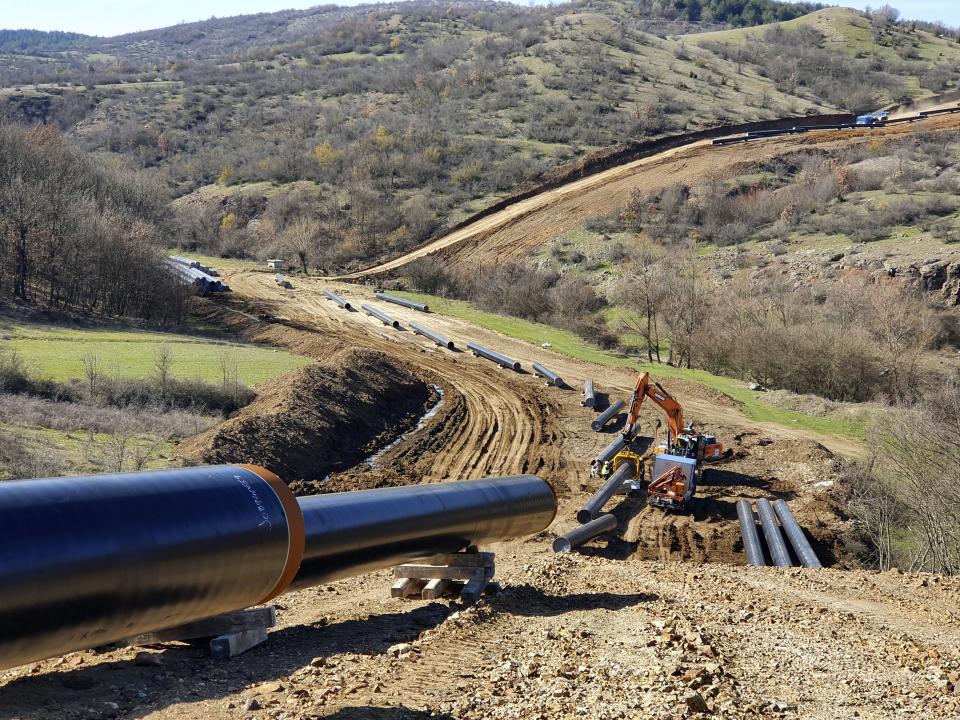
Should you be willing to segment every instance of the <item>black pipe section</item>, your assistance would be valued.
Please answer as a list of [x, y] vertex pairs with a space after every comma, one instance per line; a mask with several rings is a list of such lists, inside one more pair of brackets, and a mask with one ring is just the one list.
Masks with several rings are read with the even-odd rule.
[[392, 303], [423, 312], [430, 312], [430, 307], [422, 303], [415, 302], [412, 300], [407, 300], [401, 297], [397, 297], [396, 295], [388, 295], [385, 293], [380, 292], [372, 294], [374, 297], [385, 302]]
[[635, 475], [638, 470], [632, 461], [628, 460], [621, 463], [600, 488], [577, 513], [576, 520], [582, 524], [588, 524], [599, 515], [604, 506], [617, 491], [621, 488], [624, 483]]
[[813, 549], [784, 499], [779, 499], [774, 502], [773, 507], [790, 542], [802, 566], [806, 568], [821, 568], [822, 566]]
[[584, 383], [584, 388], [583, 393], [584, 399], [580, 402], [583, 407], [594, 408], [596, 404], [596, 400], [594, 388], [594, 384], [592, 379], [587, 379]]
[[454, 342], [439, 334], [426, 328], [418, 323], [411, 322], [410, 326], [413, 330], [415, 334], [421, 335], [431, 340], [440, 346], [443, 346], [451, 350], [455, 347]]
[[618, 435], [614, 440], [599, 453], [595, 462], [602, 463], [610, 460], [625, 447], [626, 443], [625, 439], [622, 435]]
[[399, 322], [383, 312], [367, 304], [362, 304], [361, 307], [364, 311], [380, 320], [384, 325], [388, 325], [394, 328], [399, 328]]
[[598, 432], [603, 428], [605, 424], [615, 417], [625, 404], [623, 400], [618, 400], [612, 404], [594, 420], [591, 423], [591, 427], [593, 431]]
[[556, 497], [549, 483], [530, 475], [331, 494], [297, 500], [276, 476], [255, 466], [218, 466], [74, 478], [0, 482], [0, 669], [191, 622], [265, 602], [289, 589], [319, 584], [431, 554], [457, 551], [472, 545], [536, 533], [546, 528], [556, 515]]
[[349, 311], [352, 307], [350, 303], [340, 296], [332, 291], [328, 290], [324, 290], [323, 292], [326, 297], [334, 301], [341, 307]]
[[468, 343], [467, 347], [476, 355], [481, 356], [496, 363], [505, 368], [510, 368], [516, 371], [520, 371], [521, 367], [520, 363], [504, 355], [486, 348], [475, 343]]
[[269, 472], [252, 466], [218, 466], [147, 472], [0, 482], [0, 669], [116, 641], [262, 603], [281, 593], [293, 578], [302, 558], [304, 538], [302, 514], [289, 488]]
[[306, 531], [306, 547], [302, 564], [291, 589], [303, 588], [393, 565], [426, 555], [456, 552], [468, 546], [533, 534], [547, 528], [556, 514], [556, 497], [550, 485], [533, 474], [470, 481], [396, 487], [314, 496], [300, 499]]
[[564, 383], [561, 377], [544, 366], [539, 363], [535, 362], [531, 365], [535, 373], [548, 381], [548, 385], [553, 385], [556, 387], [564, 387]]
[[593, 538], [603, 533], [615, 530], [617, 526], [617, 519], [611, 514], [604, 514], [591, 521], [574, 529], [555, 539], [552, 546], [555, 553], [568, 553]]
[[747, 500], [739, 500], [736, 505], [741, 533], [748, 564], [757, 567], [762, 567], [766, 565], [756, 526], [756, 521], [752, 507]]
[[762, 528], [770, 555], [774, 565], [780, 567], [791, 567], [792, 563], [774, 512], [769, 502], [765, 497], [757, 501], [756, 506]]

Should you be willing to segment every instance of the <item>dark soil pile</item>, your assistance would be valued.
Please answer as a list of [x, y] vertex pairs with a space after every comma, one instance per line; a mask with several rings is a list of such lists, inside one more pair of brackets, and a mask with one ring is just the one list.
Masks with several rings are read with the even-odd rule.
[[432, 399], [432, 389], [406, 369], [393, 363], [381, 353], [358, 349], [345, 349], [334, 354], [327, 360], [283, 375], [260, 387], [257, 398], [234, 417], [216, 427], [181, 444], [176, 454], [183, 460], [194, 463], [253, 463], [270, 469], [290, 484], [303, 480], [320, 480], [330, 473], [349, 468], [414, 426]]

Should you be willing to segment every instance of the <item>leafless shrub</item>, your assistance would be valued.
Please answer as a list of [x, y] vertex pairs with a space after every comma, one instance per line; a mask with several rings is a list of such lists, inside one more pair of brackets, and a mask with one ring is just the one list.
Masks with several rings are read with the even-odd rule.
[[23, 439], [11, 432], [0, 430], [0, 479], [18, 479], [55, 476], [61, 474], [66, 466], [66, 460], [57, 452], [53, 452], [48, 448], [34, 449]]
[[152, 434], [165, 439], [179, 438], [196, 434], [210, 427], [219, 419], [215, 416], [186, 410], [168, 409], [158, 406], [118, 408], [81, 402], [67, 402], [0, 392], [0, 414], [7, 423], [26, 425], [61, 431], [83, 430], [99, 434], [110, 434], [122, 426], [136, 434]]

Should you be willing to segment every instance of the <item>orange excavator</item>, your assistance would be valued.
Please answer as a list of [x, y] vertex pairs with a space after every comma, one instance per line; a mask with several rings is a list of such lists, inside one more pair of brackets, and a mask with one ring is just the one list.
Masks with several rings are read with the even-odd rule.
[[702, 474], [704, 461], [721, 459], [724, 449], [715, 437], [695, 431], [692, 425], [684, 426], [682, 406], [659, 383], [652, 381], [646, 371], [637, 376], [623, 432], [628, 448], [636, 436], [636, 426], [642, 404], [648, 397], [667, 414], [667, 432], [665, 441], [657, 449], [647, 493], [648, 504], [664, 508], [683, 511], [694, 493]]

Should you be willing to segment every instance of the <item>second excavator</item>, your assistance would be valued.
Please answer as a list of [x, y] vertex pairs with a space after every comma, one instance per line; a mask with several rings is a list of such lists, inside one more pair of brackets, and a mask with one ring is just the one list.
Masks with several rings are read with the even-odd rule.
[[648, 372], [642, 372], [636, 379], [623, 432], [625, 446], [612, 460], [610, 468], [614, 469], [624, 462], [632, 462], [638, 474], [642, 472], [642, 461], [646, 456], [639, 455], [632, 447], [637, 435], [637, 425], [642, 404], [648, 397], [667, 414], [667, 430], [665, 439], [652, 454], [653, 462], [650, 482], [647, 487], [647, 502], [653, 506], [680, 511], [684, 510], [694, 493], [703, 471], [703, 462], [711, 460], [720, 460], [723, 456], [723, 448], [714, 436], [696, 431], [691, 424], [684, 427], [682, 405], [658, 383], [651, 380]]

